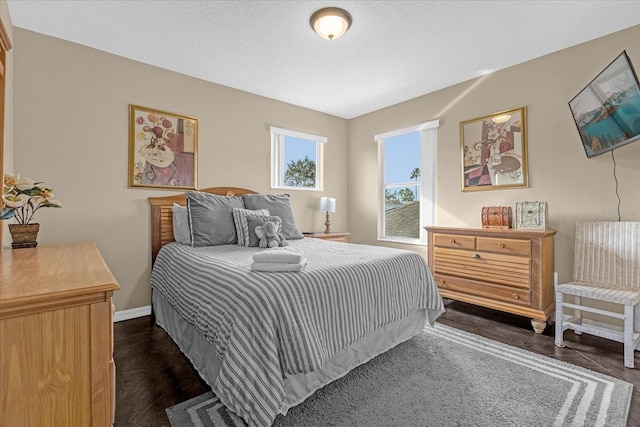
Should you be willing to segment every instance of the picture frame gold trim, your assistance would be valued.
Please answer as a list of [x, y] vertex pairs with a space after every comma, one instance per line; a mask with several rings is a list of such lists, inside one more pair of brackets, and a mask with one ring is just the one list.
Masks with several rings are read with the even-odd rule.
[[128, 184], [130, 188], [178, 189], [193, 190], [197, 188], [198, 118], [178, 114], [136, 105], [129, 104], [129, 151]]
[[461, 183], [463, 192], [474, 191], [481, 191], [528, 186], [527, 141], [526, 107], [523, 106], [460, 122], [461, 158]]

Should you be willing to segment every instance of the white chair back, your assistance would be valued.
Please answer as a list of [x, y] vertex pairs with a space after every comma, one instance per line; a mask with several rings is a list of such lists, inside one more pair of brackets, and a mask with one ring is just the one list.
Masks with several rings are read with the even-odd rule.
[[609, 287], [640, 290], [640, 222], [590, 221], [585, 221], [576, 223], [575, 249], [573, 277], [573, 282], [584, 282], [594, 285], [602, 284], [603, 287]]

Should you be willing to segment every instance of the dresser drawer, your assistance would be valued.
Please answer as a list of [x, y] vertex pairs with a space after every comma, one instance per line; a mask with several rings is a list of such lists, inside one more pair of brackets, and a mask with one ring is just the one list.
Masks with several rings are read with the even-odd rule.
[[442, 247], [454, 248], [463, 249], [475, 249], [475, 243], [476, 238], [472, 236], [452, 235], [444, 234], [434, 234], [434, 242], [435, 246]]
[[463, 293], [469, 295], [473, 295], [494, 300], [498, 300], [514, 304], [525, 306], [530, 306], [531, 302], [531, 291], [524, 289], [516, 289], [508, 287], [479, 282], [448, 276], [437, 274], [433, 274], [439, 289]]
[[526, 257], [491, 253], [486, 252], [440, 248], [434, 248], [435, 260], [432, 272], [446, 275], [493, 283], [516, 288], [530, 289], [531, 269], [531, 259]]
[[486, 237], [476, 237], [476, 249], [479, 251], [489, 251], [493, 252], [518, 255], [529, 256], [531, 255], [531, 244], [530, 240], [494, 238]]

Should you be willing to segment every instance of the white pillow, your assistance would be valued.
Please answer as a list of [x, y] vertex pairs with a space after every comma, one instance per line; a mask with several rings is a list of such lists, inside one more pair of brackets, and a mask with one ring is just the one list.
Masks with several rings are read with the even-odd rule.
[[249, 246], [249, 241], [250, 233], [247, 220], [247, 216], [269, 216], [269, 211], [265, 209], [252, 210], [239, 208], [234, 208], [232, 213], [235, 225], [238, 243], [239, 246]]
[[173, 226], [173, 232], [175, 241], [179, 243], [187, 245], [191, 245], [191, 235], [189, 226], [188, 213], [187, 207], [181, 206], [175, 203], [174, 203], [172, 208]]

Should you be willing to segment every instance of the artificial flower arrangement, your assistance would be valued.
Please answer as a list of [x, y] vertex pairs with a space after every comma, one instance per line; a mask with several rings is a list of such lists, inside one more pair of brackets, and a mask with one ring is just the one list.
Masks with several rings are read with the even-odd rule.
[[52, 190], [41, 185], [44, 182], [35, 182], [33, 179], [25, 177], [21, 178], [19, 174], [14, 176], [5, 173], [4, 177], [2, 198], [4, 206], [0, 214], [0, 219], [4, 220], [15, 218], [20, 225], [25, 225], [29, 224], [37, 210], [44, 207], [50, 207], [61, 208], [61, 202], [55, 198]]

